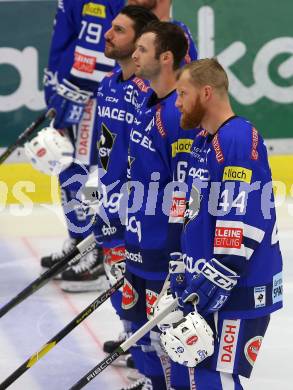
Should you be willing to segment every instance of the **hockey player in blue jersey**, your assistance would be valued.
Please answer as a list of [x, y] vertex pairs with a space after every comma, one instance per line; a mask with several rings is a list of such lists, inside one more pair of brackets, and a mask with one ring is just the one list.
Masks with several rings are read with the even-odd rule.
[[[216, 59], [203, 59], [188, 65], [180, 72], [177, 86], [178, 96], [176, 105], [182, 113], [181, 124], [185, 129], [200, 125], [204, 128], [196, 137], [192, 147], [188, 177], [189, 191], [182, 242], [185, 271], [178, 283], [173, 285], [175, 295], [179, 290], [180, 303], [186, 317], [165, 332], [161, 338], [167, 352], [173, 360], [190, 367], [194, 374], [193, 379], [194, 388], [200, 390], [212, 390], [243, 389], [238, 376], [250, 377], [256, 359], [270, 319], [270, 314], [282, 307], [282, 260], [277, 232], [276, 217], [270, 170], [265, 146], [262, 137], [249, 121], [234, 114], [229, 102], [227, 74]], [[208, 334], [202, 325], [204, 321], [199, 315], [205, 319], [214, 333], [214, 354], [208, 353], [204, 339]], [[193, 388], [187, 385], [184, 389]]]
[[[122, 305], [124, 317], [132, 322], [132, 329], [136, 330], [151, 317], [153, 306], [161, 290], [168, 271], [168, 264], [171, 252], [177, 251], [180, 246], [179, 234], [169, 237], [169, 223], [173, 180], [177, 180], [178, 172], [183, 180], [190, 149], [195, 131], [185, 132], [180, 127], [180, 114], [175, 106], [176, 94], [175, 87], [177, 70], [186, 53], [188, 45], [183, 29], [170, 22], [152, 22], [145, 29], [137, 42], [137, 47], [133, 57], [136, 67], [136, 75], [149, 80], [153, 92], [139, 112], [131, 129], [129, 151], [129, 167], [130, 175], [127, 223], [125, 236], [126, 250], [126, 265], [125, 280], [123, 288]], [[155, 390], [163, 390], [170, 387], [170, 361], [160, 346], [158, 333], [152, 332], [140, 341], [144, 354], [140, 369], [146, 375], [145, 386]], [[175, 217], [173, 226], [178, 231]]]
[[[137, 110], [141, 107], [149, 94], [150, 89], [147, 83], [135, 75], [135, 65], [132, 58], [135, 47], [135, 42], [142, 29], [152, 20], [157, 20], [156, 16], [145, 8], [137, 6], [125, 6], [112, 22], [112, 26], [105, 34], [106, 43], [105, 52], [106, 56], [115, 60], [119, 66], [116, 70], [108, 74], [100, 84], [97, 94], [98, 113], [95, 123], [95, 133], [97, 138], [99, 177], [98, 191], [96, 193], [97, 179], [93, 180], [93, 191], [97, 198], [99, 205], [94, 231], [98, 243], [103, 247], [105, 268], [111, 283], [113, 279], [110, 272], [112, 266], [125, 258], [125, 244], [124, 239], [126, 208], [124, 197], [127, 193], [127, 186], [128, 151], [131, 129], [135, 119]], [[126, 321], [123, 321], [124, 331], [118, 341], [109, 341], [104, 344], [104, 350], [109, 353], [119, 345], [130, 330]], [[119, 291], [111, 297], [112, 303], [121, 319], [121, 292]]]
[[[49, 268], [62, 258], [62, 255], [90, 233], [92, 226], [91, 220], [83, 211], [77, 198], [78, 191], [86, 180], [88, 173], [94, 161], [95, 147], [92, 142], [93, 136], [93, 126], [96, 113], [96, 101], [93, 96], [105, 74], [111, 70], [115, 64], [114, 60], [106, 57], [104, 53], [105, 43], [104, 34], [110, 28], [112, 19], [116, 16], [124, 4], [124, 0], [102, 0], [96, 1], [80, 0], [59, 0], [50, 50], [48, 66], [45, 72], [44, 84], [46, 101], [49, 108], [53, 108], [57, 111], [53, 126], [58, 129], [67, 129], [73, 142], [75, 151], [74, 156], [76, 161], [60, 173], [59, 180], [61, 187], [63, 209], [66, 217], [70, 239], [66, 241], [62, 252], [41, 259], [41, 265], [45, 268]], [[63, 276], [64, 280], [64, 288], [71, 291], [96, 290], [99, 284], [98, 278], [102, 271], [101, 262], [101, 252], [95, 249], [82, 260], [82, 267], [76, 267], [67, 271]], [[75, 204], [72, 208], [71, 204]]]

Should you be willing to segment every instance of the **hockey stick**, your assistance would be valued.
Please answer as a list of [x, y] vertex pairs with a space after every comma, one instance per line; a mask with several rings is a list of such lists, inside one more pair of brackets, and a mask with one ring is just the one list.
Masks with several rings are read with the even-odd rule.
[[53, 277], [68, 267], [68, 263], [72, 265], [76, 264], [81, 258], [83, 256], [94, 249], [96, 245], [94, 235], [90, 234], [87, 238], [82, 241], [73, 249], [69, 253], [65, 255], [63, 259], [56, 264], [41, 275], [18, 294], [0, 309], [0, 318], [2, 317], [9, 311], [43, 286]]
[[103, 293], [95, 300], [89, 305], [79, 314], [66, 326], [53, 337], [45, 344], [44, 344], [40, 350], [32, 355], [20, 366], [8, 377], [0, 384], [0, 390], [4, 390], [29, 369], [39, 360], [44, 356], [60, 341], [91, 314], [109, 298], [115, 292], [123, 285], [124, 278], [122, 277], [110, 288]]
[[170, 305], [163, 310], [155, 317], [149, 321], [133, 334], [129, 339], [124, 342], [95, 367], [86, 374], [77, 382], [69, 390], [79, 390], [85, 386], [110, 365], [120, 356], [136, 343], [140, 339], [168, 314], [177, 307], [178, 303], [177, 297]]
[[50, 119], [54, 118], [55, 114], [55, 110], [51, 109], [46, 112], [42, 113], [30, 126], [25, 129], [23, 133], [20, 134], [15, 142], [6, 149], [4, 153], [0, 156], [0, 165], [11, 155], [16, 148], [23, 145], [40, 125], [44, 122], [45, 119]]

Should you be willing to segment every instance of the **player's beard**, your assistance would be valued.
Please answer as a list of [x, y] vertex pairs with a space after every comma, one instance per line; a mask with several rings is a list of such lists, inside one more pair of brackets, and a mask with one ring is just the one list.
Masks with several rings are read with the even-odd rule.
[[136, 75], [137, 76], [146, 80], [150, 80], [150, 81], [156, 78], [157, 78], [161, 71], [161, 67], [159, 63], [157, 63], [152, 66], [142, 67], [144, 66], [142, 66], [136, 69], [135, 73]]
[[188, 130], [196, 128], [200, 126], [203, 118], [205, 114], [205, 109], [200, 101], [200, 97], [198, 96], [197, 96], [195, 103], [191, 111], [187, 113], [182, 112], [182, 113], [180, 121], [180, 125], [183, 129]]
[[116, 60], [116, 61], [123, 60], [131, 58], [133, 51], [134, 53], [135, 48], [134, 43], [130, 47], [130, 45], [126, 48], [124, 49], [115, 47], [110, 41], [106, 41], [108, 45], [106, 45], [105, 50], [105, 55], [108, 59], [109, 58]]
[[157, 0], [146, 0], [141, 2], [136, 0], [128, 0], [127, 5], [135, 5], [142, 6], [146, 8], [151, 11], [156, 8], [157, 4]]

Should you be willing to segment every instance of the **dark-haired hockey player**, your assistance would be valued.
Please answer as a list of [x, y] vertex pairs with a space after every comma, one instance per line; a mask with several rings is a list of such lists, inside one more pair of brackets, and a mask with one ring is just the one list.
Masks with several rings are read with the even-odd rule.
[[[188, 45], [183, 29], [170, 22], [152, 22], [144, 30], [137, 42], [137, 48], [133, 55], [137, 75], [150, 81], [150, 85], [154, 92], [149, 97], [145, 105], [141, 108], [131, 131], [129, 153], [130, 175], [130, 190], [126, 231], [126, 268], [122, 299], [122, 307], [126, 318], [132, 322], [133, 331], [137, 329], [150, 318], [152, 307], [155, 303], [168, 273], [170, 254], [180, 248], [179, 231], [182, 225], [176, 223], [181, 214], [170, 216], [171, 201], [173, 190], [173, 180], [184, 180], [190, 149], [195, 133], [194, 131], [183, 131], [180, 127], [180, 112], [175, 108], [176, 94], [176, 72], [185, 56]], [[170, 387], [170, 361], [160, 347], [158, 333], [152, 332], [140, 341], [145, 356], [141, 363], [141, 369], [147, 378], [145, 386], [155, 390], [163, 390]], [[177, 234], [170, 237], [169, 221], [172, 221]], [[178, 190], [173, 192], [178, 196], [173, 201], [184, 200]]]
[[[132, 58], [135, 47], [135, 42], [142, 29], [151, 21], [157, 20], [156, 16], [145, 8], [137, 6], [125, 6], [113, 21], [112, 26], [105, 34], [106, 44], [105, 55], [117, 61], [119, 67], [114, 71], [108, 74], [101, 83], [97, 93], [98, 113], [95, 124], [95, 129], [97, 137], [99, 180], [97, 195], [99, 206], [94, 230], [98, 244], [103, 247], [104, 253], [105, 268], [111, 282], [112, 280], [110, 270], [113, 265], [125, 259], [125, 244], [124, 240], [126, 209], [127, 181], [128, 153], [131, 129], [135, 120], [138, 111], [144, 103], [149, 94], [150, 89], [147, 83], [135, 76], [135, 65]], [[111, 299], [113, 305], [118, 315], [123, 319], [121, 311], [121, 292], [117, 292]], [[105, 342], [104, 351], [110, 353], [122, 340], [114, 341]], [[127, 321], [123, 321], [125, 331], [123, 337], [130, 330]], [[94, 192], [98, 182], [98, 176], [91, 187]]]

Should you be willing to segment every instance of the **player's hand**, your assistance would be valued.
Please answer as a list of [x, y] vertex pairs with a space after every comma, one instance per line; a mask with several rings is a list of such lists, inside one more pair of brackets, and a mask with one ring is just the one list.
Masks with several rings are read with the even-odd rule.
[[57, 85], [56, 89], [56, 93], [51, 96], [48, 106], [49, 109], [52, 108], [56, 110], [56, 115], [54, 121], [54, 127], [59, 129], [60, 128], [66, 128], [79, 123], [81, 119], [86, 105], [90, 99], [92, 95], [92, 93], [81, 89], [76, 86], [65, 79], [63, 79], [63, 83]]
[[231, 291], [237, 283], [238, 275], [233, 271], [219, 262], [217, 259], [211, 259], [210, 261], [205, 263], [199, 274], [194, 275], [188, 286], [183, 293], [180, 300], [184, 305], [185, 312], [190, 312], [191, 304], [195, 306], [197, 311], [203, 316], [204, 316], [217, 311], [225, 304], [231, 293]]

